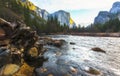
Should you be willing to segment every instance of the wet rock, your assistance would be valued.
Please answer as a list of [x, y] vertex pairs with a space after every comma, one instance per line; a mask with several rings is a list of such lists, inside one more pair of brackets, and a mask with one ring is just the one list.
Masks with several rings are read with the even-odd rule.
[[5, 35], [5, 31], [4, 30], [0, 28], [0, 37], [4, 37]]
[[24, 59], [27, 64], [34, 67], [38, 67], [43, 66], [43, 63], [48, 60], [49, 59], [47, 59], [42, 56], [36, 58], [28, 56], [24, 56], [26, 57]]
[[62, 53], [60, 52], [56, 52], [56, 56], [61, 56]]
[[33, 73], [34, 67], [29, 66], [27, 63], [24, 63], [20, 68], [13, 76], [33, 76], [33, 75], [34, 71]]
[[19, 30], [16, 34], [13, 35], [11, 40], [11, 44], [17, 45], [17, 47], [21, 47], [28, 48], [28, 49], [33, 46], [38, 39], [38, 38], [35, 31], [28, 30], [24, 29]]
[[4, 40], [10, 38], [13, 33], [13, 29], [12, 25], [8, 22], [1, 18], [0, 19], [0, 40]]
[[40, 68], [40, 72], [42, 73], [47, 72], [47, 69], [45, 68]]
[[92, 48], [91, 50], [98, 52], [106, 53], [107, 52], [102, 49], [98, 47], [94, 47], [96, 48]]
[[11, 63], [18, 64], [19, 65], [23, 64], [21, 62], [22, 57], [21, 59], [21, 54], [18, 52], [19, 53], [11, 54], [11, 61], [12, 59]]
[[57, 47], [61, 47], [63, 43], [59, 40], [55, 40], [53, 43], [53, 45]]
[[65, 42], [65, 40], [53, 40], [52, 43], [53, 46], [57, 47], [61, 47]]
[[0, 47], [0, 67], [2, 67], [2, 66], [7, 64], [11, 62], [11, 58], [10, 51], [6, 49], [1, 49]]
[[5, 40], [0, 41], [0, 47], [8, 46], [10, 41], [9, 39]]
[[97, 70], [91, 67], [87, 67], [89, 68], [85, 70], [86, 72], [94, 75], [100, 75], [101, 74], [100, 71]]
[[18, 71], [20, 67], [18, 65], [14, 64], [9, 64], [5, 65], [2, 69], [1, 74], [3, 76], [10, 76], [17, 72]]
[[32, 47], [29, 51], [29, 55], [32, 57], [37, 57], [38, 55], [38, 51], [36, 47]]
[[49, 74], [46, 76], [55, 76], [53, 74]]
[[41, 41], [39, 41], [43, 43], [43, 45], [50, 45], [60, 48], [66, 41], [62, 39], [58, 40], [53, 39], [49, 37], [40, 37]]
[[76, 68], [72, 67], [70, 67], [71, 72], [73, 73], [77, 73], [78, 71]]
[[75, 45], [75, 43], [74, 42], [70, 42], [71, 45]]

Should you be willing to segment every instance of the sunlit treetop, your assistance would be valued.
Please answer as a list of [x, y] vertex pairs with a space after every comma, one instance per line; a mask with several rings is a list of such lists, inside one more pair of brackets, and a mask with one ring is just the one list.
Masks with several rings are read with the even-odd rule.
[[35, 5], [31, 2], [27, 0], [17, 0], [17, 2], [19, 2], [23, 5], [21, 6], [26, 6], [24, 7], [28, 8], [33, 11], [37, 9]]

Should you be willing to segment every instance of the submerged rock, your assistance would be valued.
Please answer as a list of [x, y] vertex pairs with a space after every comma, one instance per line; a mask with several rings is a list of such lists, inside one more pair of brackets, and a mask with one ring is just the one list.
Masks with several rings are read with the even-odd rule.
[[71, 45], [75, 45], [75, 43], [74, 42], [70, 42]]
[[102, 49], [98, 47], [96, 47], [91, 49], [94, 51], [99, 52], [105, 53], [107, 52]]

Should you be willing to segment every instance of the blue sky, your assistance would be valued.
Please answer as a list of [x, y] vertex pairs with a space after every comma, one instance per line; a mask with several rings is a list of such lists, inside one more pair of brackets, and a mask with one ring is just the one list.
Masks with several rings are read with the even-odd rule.
[[59, 10], [64, 10], [68, 12], [70, 12], [72, 18], [76, 23], [77, 24], [85, 25], [85, 26], [89, 24], [93, 23], [95, 17], [98, 15], [99, 11], [109, 11], [112, 6], [113, 3], [119, 0], [29, 0], [32, 2], [37, 6], [41, 8], [41, 9], [45, 9], [50, 13], [52, 13]]

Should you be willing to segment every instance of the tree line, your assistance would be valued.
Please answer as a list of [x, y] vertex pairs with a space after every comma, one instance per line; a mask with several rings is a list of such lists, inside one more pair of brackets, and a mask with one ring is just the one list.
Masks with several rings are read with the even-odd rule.
[[96, 33], [107, 33], [116, 32], [120, 32], [120, 21], [117, 17], [116, 19], [112, 19], [107, 22], [104, 24], [92, 24], [86, 27], [83, 26], [82, 28], [79, 24], [79, 27], [74, 29], [71, 29], [71, 32], [83, 32]]
[[[28, 26], [29, 26], [35, 30], [40, 34], [41, 33], [47, 33], [45, 34], [54, 33], [67, 32], [69, 28], [68, 25], [64, 24], [65, 25], [61, 25], [57, 18], [58, 17], [49, 17], [47, 21], [46, 21], [39, 16], [38, 16], [36, 12], [32, 10], [30, 10], [29, 6], [24, 6], [20, 0], [0, 0], [0, 6], [1, 11], [1, 13], [3, 9], [1, 9], [2, 8], [4, 7], [5, 10], [7, 10], [11, 11], [13, 14], [12, 14], [6, 13], [9, 14], [7, 17], [6, 14], [5, 15], [0, 13], [0, 17], [1, 17], [7, 20], [8, 21], [14, 21], [12, 22], [19, 20], [25, 21], [23, 22]], [[18, 18], [14, 17], [14, 19], [12, 16], [14, 13], [14, 16], [16, 16], [17, 14]], [[5, 11], [3, 12], [4, 14], [5, 12]], [[11, 19], [12, 17], [13, 19]], [[35, 18], [32, 18], [33, 17]]]

